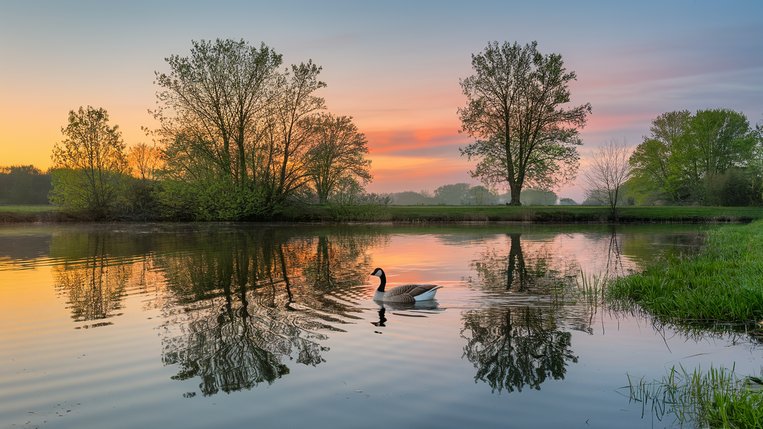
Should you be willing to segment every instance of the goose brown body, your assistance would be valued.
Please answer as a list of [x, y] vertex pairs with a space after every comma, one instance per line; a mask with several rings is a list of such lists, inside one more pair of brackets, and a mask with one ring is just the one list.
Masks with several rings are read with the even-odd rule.
[[374, 296], [374, 300], [386, 302], [401, 303], [411, 303], [433, 299], [437, 289], [442, 287], [434, 284], [409, 284], [397, 286], [385, 291], [386, 283], [386, 276], [384, 272], [381, 268], [377, 268], [370, 274], [379, 277], [381, 281]]

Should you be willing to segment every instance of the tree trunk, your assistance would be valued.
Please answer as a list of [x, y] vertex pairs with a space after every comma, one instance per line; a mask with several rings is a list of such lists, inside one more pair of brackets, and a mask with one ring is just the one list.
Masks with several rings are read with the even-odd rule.
[[514, 206], [521, 206], [520, 197], [521, 191], [521, 187], [517, 185], [511, 185], [510, 183], [510, 188], [511, 200], [509, 204], [509, 205]]

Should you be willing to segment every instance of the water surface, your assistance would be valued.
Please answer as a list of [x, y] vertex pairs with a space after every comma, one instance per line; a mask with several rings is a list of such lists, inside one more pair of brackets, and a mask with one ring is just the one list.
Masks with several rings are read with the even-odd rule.
[[[583, 298], [572, 286], [581, 275], [623, 275], [639, 269], [653, 260], [692, 252], [701, 245], [703, 234], [698, 226], [565, 227], [491, 226], [396, 227], [376, 226], [319, 227], [218, 224], [189, 225], [119, 224], [64, 226], [10, 226], [0, 230], [0, 427], [111, 428], [298, 427], [502, 427], [670, 427], [675, 423], [628, 399], [627, 378], [660, 379], [674, 364], [688, 368], [735, 365], [739, 374], [757, 373], [763, 364], [760, 346], [743, 335], [700, 332], [658, 326], [647, 316], [610, 310], [599, 301]], [[414, 282], [443, 284], [434, 301], [413, 306], [380, 306], [371, 299], [378, 280], [368, 275], [377, 265], [385, 269], [390, 285]]]

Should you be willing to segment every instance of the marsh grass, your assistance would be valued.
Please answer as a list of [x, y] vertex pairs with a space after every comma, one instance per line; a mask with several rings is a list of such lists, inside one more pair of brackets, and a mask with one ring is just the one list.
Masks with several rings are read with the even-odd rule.
[[628, 375], [628, 391], [629, 399], [642, 404], [642, 417], [649, 411], [659, 420], [671, 415], [682, 425], [690, 423], [698, 427], [725, 428], [763, 428], [763, 382], [760, 377], [748, 377], [740, 378], [735, 374], [734, 369], [716, 368], [711, 367], [706, 373], [697, 368], [690, 373], [682, 367], [672, 367], [668, 375], [657, 381], [647, 382], [643, 378], [635, 381]]
[[670, 258], [650, 267], [641, 273], [614, 280], [607, 289], [607, 299], [614, 301], [632, 301], [665, 322], [683, 324], [742, 326], [753, 331], [759, 331], [763, 315], [763, 220], [747, 225], [726, 226], [709, 232], [705, 247], [695, 256]]
[[604, 304], [605, 296], [605, 290], [607, 285], [608, 277], [604, 275], [594, 275], [581, 272], [580, 277], [575, 277], [575, 288], [576, 294], [587, 306], [594, 307], [598, 307]]

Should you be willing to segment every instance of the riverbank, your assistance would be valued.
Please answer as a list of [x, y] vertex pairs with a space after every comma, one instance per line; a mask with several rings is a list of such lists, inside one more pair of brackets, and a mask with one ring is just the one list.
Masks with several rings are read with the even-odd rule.
[[763, 252], [763, 221], [759, 220], [747, 225], [729, 225], [710, 231], [704, 248], [699, 254], [688, 258], [675, 258], [663, 260], [640, 273], [615, 280], [608, 286], [607, 293], [609, 299], [635, 303], [664, 322], [677, 324], [712, 325], [727, 325], [749, 330], [763, 339]]
[[[291, 207], [275, 214], [269, 221], [296, 222], [377, 222], [410, 223], [504, 222], [552, 223], [613, 223], [609, 208], [604, 206], [408, 206], [370, 206], [307, 205], [296, 207]], [[711, 207], [677, 206], [653, 207], [621, 207], [616, 223], [745, 223], [763, 218], [763, 207]], [[0, 223], [91, 221], [88, 216], [64, 212], [53, 206], [0, 206]], [[125, 220], [152, 220], [148, 219], [120, 219]]]
[[[754, 340], [763, 341], [763, 237], [763, 221], [759, 220], [750, 224], [724, 226], [709, 232], [703, 250], [696, 256], [663, 260], [640, 273], [614, 280], [607, 288], [607, 297], [613, 302], [636, 304], [664, 323], [682, 326], [747, 332]], [[646, 403], [669, 407], [681, 423], [690, 418], [702, 426], [717, 427], [760, 427], [763, 416], [763, 385], [759, 374], [742, 377], [735, 376], [732, 363], [731, 370], [712, 368], [689, 373], [675, 368], [661, 381], [650, 383], [640, 382], [630, 386], [631, 398]]]

